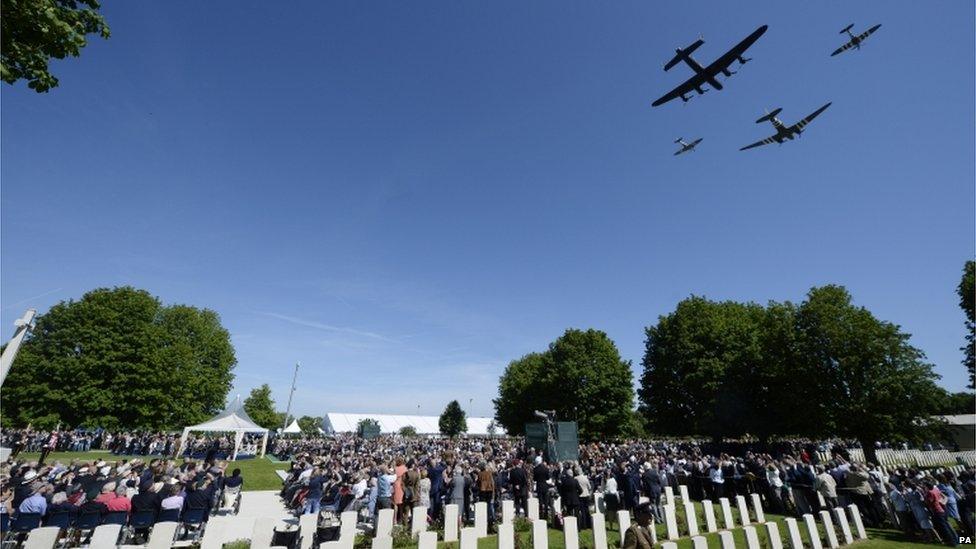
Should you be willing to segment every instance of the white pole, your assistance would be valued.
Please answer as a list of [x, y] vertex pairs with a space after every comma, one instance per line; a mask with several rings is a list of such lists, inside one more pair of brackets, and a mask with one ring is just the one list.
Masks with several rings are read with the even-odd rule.
[[9, 371], [23, 341], [29, 331], [33, 328], [32, 323], [36, 314], [36, 309], [28, 309], [22, 318], [16, 320], [14, 324], [16, 329], [14, 335], [11, 339], [0, 357], [0, 385], [2, 385]]
[[283, 424], [282, 431], [288, 426], [288, 418], [290, 414], [290, 407], [292, 402], [292, 398], [294, 393], [296, 389], [297, 374], [300, 364], [296, 363], [293, 377], [293, 381], [289, 397]]

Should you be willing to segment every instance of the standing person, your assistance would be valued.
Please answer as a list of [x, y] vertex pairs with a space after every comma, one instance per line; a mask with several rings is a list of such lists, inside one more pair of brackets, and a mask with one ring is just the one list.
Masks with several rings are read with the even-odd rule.
[[57, 431], [52, 431], [46, 442], [42, 447], [41, 455], [39, 459], [38, 466], [43, 465], [45, 461], [49, 454], [57, 448], [59, 437]]
[[402, 457], [398, 457], [395, 461], [394, 474], [396, 478], [393, 487], [393, 491], [392, 502], [396, 513], [395, 520], [405, 524], [409, 513], [404, 504], [404, 476], [407, 472], [407, 468]]
[[924, 485], [925, 489], [924, 499], [926, 507], [931, 514], [933, 526], [942, 538], [944, 544], [952, 546], [958, 546], [958, 538], [956, 533], [948, 522], [945, 507], [947, 499], [931, 480], [927, 480]]
[[644, 471], [641, 478], [643, 491], [649, 499], [652, 510], [658, 522], [663, 522], [662, 512], [660, 502], [662, 491], [662, 486], [660, 474], [655, 464], [645, 463], [644, 467]]
[[612, 471], [608, 470], [605, 476], [606, 480], [604, 486], [603, 498], [607, 520], [612, 524], [617, 518], [617, 511], [620, 510], [620, 501], [617, 482], [615, 477]]
[[480, 465], [480, 470], [478, 474], [478, 482], [477, 486], [478, 492], [478, 501], [486, 503], [488, 514], [489, 528], [493, 530], [495, 519], [494, 507], [492, 503], [495, 490], [495, 486], [494, 471], [489, 463], [482, 461]]
[[592, 498], [592, 488], [589, 478], [583, 472], [582, 468], [578, 465], [575, 466], [575, 479], [580, 489], [579, 497], [580, 499], [580, 529], [588, 529], [592, 527], [592, 519], [590, 511], [590, 502]]
[[721, 460], [711, 464], [708, 473], [711, 486], [712, 497], [712, 501], [719, 501], [720, 498], [724, 497], [724, 477]]
[[308, 483], [308, 489], [303, 510], [303, 514], [318, 514], [320, 510], [325, 478], [320, 468], [316, 467], [313, 471]]
[[436, 521], [440, 516], [445, 479], [445, 468], [437, 458], [433, 458], [430, 463], [427, 469], [427, 473], [430, 480], [430, 507], [431, 511], [430, 516]]
[[[393, 509], [393, 486], [397, 478], [395, 474], [390, 474], [388, 466], [382, 463], [379, 468], [379, 473], [376, 479], [376, 496], [375, 509], [377, 516], [380, 509]], [[376, 520], [374, 516], [374, 524], [376, 524]]]
[[407, 462], [407, 470], [403, 477], [404, 493], [404, 500], [403, 502], [405, 522], [412, 516], [413, 508], [419, 505], [421, 500], [420, 481], [420, 474], [416, 469], [414, 460], [412, 459]]
[[912, 535], [915, 531], [915, 521], [905, 494], [893, 485], [889, 484], [889, 492], [888, 496], [891, 502], [897, 518], [898, 525], [906, 535]]
[[521, 465], [521, 460], [515, 460], [512, 464], [509, 473], [509, 483], [516, 514], [522, 514], [522, 516], [527, 516], [528, 479], [525, 470]]
[[549, 505], [548, 489], [549, 489], [548, 481], [551, 479], [548, 467], [544, 464], [541, 456], [536, 456], [535, 461], [535, 466], [533, 470], [533, 479], [535, 486], [536, 495], [539, 504], [540, 518], [548, 519]]
[[451, 475], [451, 479], [448, 486], [449, 503], [457, 506], [459, 511], [458, 516], [462, 517], [466, 515], [465, 508], [465, 476], [463, 468], [459, 465], [455, 465]]
[[836, 482], [833, 477], [825, 470], [823, 466], [816, 466], [817, 474], [814, 485], [818, 493], [823, 497], [828, 509], [835, 509], [838, 505], [836, 487]]
[[[428, 506], [431, 498], [431, 481], [428, 476], [428, 472], [426, 468], [421, 467], [419, 470], [418, 491], [417, 505], [421, 505]], [[431, 511], [428, 507], [428, 517], [431, 517]]]
[[652, 512], [648, 503], [638, 505], [635, 509], [635, 521], [624, 534], [624, 538], [623, 549], [653, 549], [654, 545], [649, 529], [652, 519]]
[[558, 490], [560, 497], [564, 517], [576, 517], [579, 521], [579, 511], [580, 501], [579, 497], [581, 489], [579, 484], [573, 476], [570, 463], [566, 463], [559, 480]]
[[904, 492], [905, 498], [914, 517], [915, 521], [919, 528], [924, 534], [928, 541], [938, 541], [938, 534], [935, 532], [933, 523], [925, 504], [925, 497], [921, 490], [918, 489], [916, 485], [911, 482], [906, 480], [904, 483]]

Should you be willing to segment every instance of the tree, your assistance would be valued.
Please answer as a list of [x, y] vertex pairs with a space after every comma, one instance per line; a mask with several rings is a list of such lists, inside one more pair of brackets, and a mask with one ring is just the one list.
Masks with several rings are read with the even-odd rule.
[[966, 344], [962, 349], [965, 354], [964, 362], [969, 374], [969, 389], [976, 389], [976, 304], [973, 303], [976, 299], [976, 261], [967, 261], [964, 267], [963, 275], [957, 290], [960, 299], [959, 303], [966, 315], [966, 325], [967, 331]]
[[81, 49], [87, 44], [86, 35], [95, 34], [107, 39], [110, 35], [110, 30], [104, 19], [98, 12], [100, 6], [98, 0], [3, 0], [0, 21], [0, 78], [10, 85], [21, 79], [26, 80], [30, 88], [41, 94], [58, 85], [58, 79], [49, 72], [48, 65], [51, 58], [63, 59], [68, 56], [78, 57]]
[[452, 437], [456, 436], [467, 431], [466, 414], [461, 408], [457, 400], [452, 400], [446, 407], [439, 419], [439, 430], [442, 435]]
[[976, 409], [976, 394], [969, 392], [961, 392], [951, 393], [941, 389], [940, 402], [936, 412], [938, 415], [955, 415], [972, 414], [974, 409]]
[[320, 417], [302, 416], [297, 420], [300, 428], [303, 434], [311, 436], [319, 434], [319, 429], [324, 419]]
[[201, 422], [221, 410], [233, 378], [232, 371], [236, 361], [229, 334], [220, 324], [219, 316], [212, 311], [182, 305], [166, 306], [147, 292], [129, 287], [91, 290], [79, 300], [63, 301], [37, 317], [36, 326], [25, 342], [3, 387], [4, 416], [16, 425], [33, 424], [51, 426], [62, 420], [63, 425], [114, 428], [177, 428]]
[[401, 437], [412, 438], [417, 436], [417, 430], [412, 426], [408, 425], [401, 428], [398, 433]]
[[624, 434], [632, 427], [631, 418], [633, 403], [632, 373], [629, 362], [622, 360], [614, 343], [605, 333], [597, 330], [570, 329], [551, 344], [546, 352], [529, 354], [509, 364], [499, 381], [499, 396], [494, 400], [496, 420], [510, 433], [523, 433], [525, 423], [535, 421], [534, 410], [554, 410], [559, 420], [577, 421], [580, 436], [584, 438], [610, 437]]
[[243, 405], [246, 412], [255, 423], [262, 427], [269, 429], [276, 429], [282, 427], [283, 419], [283, 414], [279, 414], [275, 409], [275, 405], [271, 395], [271, 389], [268, 384], [264, 384], [259, 387], [251, 390], [249, 395], [245, 400]]

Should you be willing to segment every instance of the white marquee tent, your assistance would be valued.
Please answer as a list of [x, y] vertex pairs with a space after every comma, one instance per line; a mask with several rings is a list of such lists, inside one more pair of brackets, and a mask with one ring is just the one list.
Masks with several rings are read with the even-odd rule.
[[236, 460], [245, 433], [259, 433], [263, 434], [259, 456], [264, 457], [268, 438], [268, 430], [257, 425], [248, 415], [244, 409], [240, 395], [237, 395], [236, 399], [222, 412], [208, 421], [200, 424], [184, 428], [177, 456], [181, 456], [189, 432], [231, 432], [235, 433], [234, 451], [231, 459]]
[[298, 434], [302, 432], [300, 427], [297, 421], [297, 419], [293, 419], [290, 425], [283, 429], [281, 433], [288, 434]]
[[[412, 426], [418, 434], [439, 434], [439, 416], [397, 415], [351, 413], [327, 413], [324, 418], [322, 428], [327, 434], [357, 431], [359, 422], [364, 419], [372, 419], [378, 422], [381, 433], [396, 433], [403, 427]], [[492, 418], [482, 417], [466, 417], [468, 435], [489, 435], [489, 425], [493, 422]], [[504, 432], [499, 426], [498, 433]]]

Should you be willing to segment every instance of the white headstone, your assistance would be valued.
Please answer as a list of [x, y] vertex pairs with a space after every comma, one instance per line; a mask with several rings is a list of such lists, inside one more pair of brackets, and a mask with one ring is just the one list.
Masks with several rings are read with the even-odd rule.
[[374, 537], [390, 537], [392, 533], [394, 517], [394, 509], [380, 509], [377, 514], [377, 523]]
[[721, 549], [735, 549], [735, 545], [734, 538], [732, 532], [725, 530], [719, 532], [719, 536]]
[[778, 524], [774, 521], [764, 523], [769, 541], [769, 545], [770, 549], [783, 549], [783, 545], [778, 526]]
[[696, 536], [692, 537], [693, 549], [708, 549], [708, 546], [706, 538], [702, 536]]
[[514, 527], [513, 523], [503, 523], [498, 525], [498, 549], [514, 549], [515, 545], [514, 536]]
[[670, 542], [666, 541], [661, 544], [661, 549], [678, 549], [678, 545], [674, 542]]
[[427, 529], [427, 506], [418, 506], [413, 508], [413, 511], [411, 517], [411, 536], [417, 536]]
[[620, 538], [619, 542], [621, 547], [623, 547], [625, 535], [624, 535], [627, 530], [630, 527], [631, 523], [629, 511], [625, 510], [617, 510], [618, 525], [620, 534]]
[[845, 545], [853, 543], [853, 535], [845, 511], [843, 507], [838, 507], [833, 509], [834, 514], [837, 523], [841, 530]]
[[664, 486], [664, 500], [663, 504], [675, 504], [675, 498], [672, 486]]
[[592, 514], [594, 549], [608, 549], [607, 535], [605, 518], [603, 514], [598, 512]]
[[561, 497], [557, 497], [553, 500], [552, 504], [552, 508], [554, 513], [561, 515], [562, 513]]
[[594, 508], [595, 512], [605, 513], [606, 509], [603, 492], [594, 492]]
[[680, 536], [677, 525], [675, 505], [669, 504], [664, 506], [664, 511], [666, 526], [667, 538], [670, 540], [677, 540]]
[[815, 519], [812, 514], [807, 513], [802, 516], [810, 541], [812, 549], [823, 549], [819, 530]]
[[751, 498], [754, 514], [758, 523], [762, 523], [766, 522], [760, 496], [758, 493], [751, 493]]
[[856, 534], [859, 539], [867, 539], [867, 535], [863, 525], [862, 519], [858, 508], [855, 504], [851, 504], [847, 507], [854, 525]]
[[714, 511], [714, 507], [711, 501], [706, 499], [701, 502], [702, 504], [705, 523], [706, 531], [710, 533], [718, 531]]
[[487, 513], [488, 511], [486, 502], [476, 502], [474, 506], [475, 512], [475, 522], [474, 527], [478, 538], [488, 537], [488, 518]]
[[391, 536], [382, 536], [378, 537], [374, 537], [371, 543], [371, 549], [392, 549], [392, 541], [393, 541]]
[[546, 521], [542, 520], [535, 520], [532, 522], [533, 528], [533, 549], [548, 549], [548, 526]]
[[829, 511], [824, 510], [819, 512], [823, 524], [827, 539], [829, 549], [836, 549], [839, 545], [839, 544], [833, 522]]
[[502, 500], [501, 516], [502, 520], [501, 519], [502, 524], [510, 524], [514, 521], [515, 513], [514, 501], [510, 500]]
[[736, 495], [736, 502], [740, 517], [741, 523], [743, 526], [750, 525], [750, 520], [749, 513], [745, 497], [741, 495]]
[[679, 494], [683, 502], [688, 503], [692, 502], [689, 496], [688, 485], [679, 485]]
[[684, 508], [689, 536], [699, 536], [699, 530], [697, 516], [694, 503], [687, 502], [683, 504]]
[[459, 525], [459, 506], [456, 504], [449, 504], [444, 506], [444, 542], [453, 542], [458, 541]]
[[725, 528], [730, 530], [735, 528], [735, 524], [732, 513], [730, 503], [728, 499], [723, 497], [719, 499], [719, 501], [722, 512], [723, 519], [725, 524]]
[[436, 549], [437, 547], [438, 537], [436, 532], [428, 531], [422, 531], [419, 535], [418, 549]]
[[743, 529], [745, 536], [746, 541], [747, 549], [761, 549], [757, 532], [754, 526], [744, 526]]
[[579, 535], [576, 517], [569, 516], [564, 518], [563, 521], [564, 545], [565, 549], [579, 549]]
[[819, 504], [821, 508], [827, 507], [827, 503], [822, 494], [818, 491], [819, 492], [816, 492], [818, 499]]
[[460, 535], [460, 549], [477, 549], [477, 541], [478, 537], [476, 528], [471, 527], [461, 528]]
[[350, 547], [353, 545], [356, 534], [356, 528], [358, 520], [358, 511], [347, 511], [340, 514], [340, 526], [339, 539], [344, 542]]
[[787, 526], [787, 538], [791, 549], [803, 549], [802, 539], [797, 521], [794, 517], [788, 517], [784, 519]]
[[536, 498], [527, 498], [527, 504], [528, 508], [527, 511], [527, 515], [530, 521], [534, 521], [539, 519], [539, 500]]
[[650, 498], [645, 496], [639, 496], [638, 500], [638, 504], [650, 503]]

